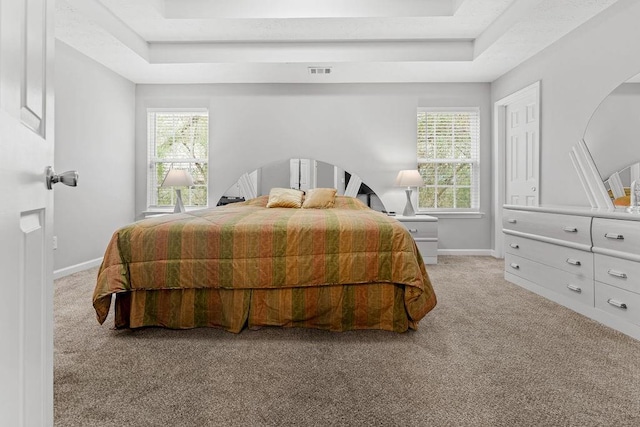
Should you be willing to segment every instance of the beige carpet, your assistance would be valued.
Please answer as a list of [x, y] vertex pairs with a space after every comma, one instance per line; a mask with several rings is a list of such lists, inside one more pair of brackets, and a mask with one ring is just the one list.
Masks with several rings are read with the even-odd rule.
[[428, 267], [440, 303], [421, 323], [418, 331], [401, 334], [379, 331], [335, 333], [314, 330], [266, 328], [237, 335], [214, 329], [177, 331], [152, 328], [138, 331], [113, 330], [111, 315], [103, 327], [97, 324], [90, 302], [96, 269], [63, 278], [55, 282], [55, 421], [57, 426], [246, 426], [273, 425], [524, 426], [640, 426], [640, 343], [503, 280], [502, 261], [483, 257], [440, 257], [438, 265]]

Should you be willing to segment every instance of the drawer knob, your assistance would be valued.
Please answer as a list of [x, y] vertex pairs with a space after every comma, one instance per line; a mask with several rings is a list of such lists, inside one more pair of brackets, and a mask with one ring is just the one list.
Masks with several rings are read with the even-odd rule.
[[581, 293], [582, 291], [582, 289], [581, 288], [577, 286], [572, 284], [568, 284], [567, 287], [570, 290], [577, 293]]
[[566, 232], [577, 233], [578, 231], [579, 230], [575, 227], [571, 227], [569, 226], [567, 227], [563, 227], [563, 230]]
[[513, 224], [517, 223], [517, 220], [515, 219], [507, 219], [507, 222]]
[[569, 258], [565, 261], [569, 264], [577, 266], [581, 266], [581, 262], [579, 260], [571, 259], [573, 258]]
[[610, 268], [607, 272], [609, 275], [620, 278], [625, 279], [627, 278], [627, 274], [626, 273], [611, 269]]
[[515, 249], [519, 249], [519, 245], [515, 243], [511, 243], [510, 246], [510, 247]]
[[520, 267], [519, 265], [515, 263], [512, 263], [510, 264], [511, 268], [512, 268], [517, 270], [521, 268]]
[[625, 303], [612, 299], [608, 299], [607, 301], [609, 304], [618, 308], [626, 310], [627, 309], [627, 305]]
[[622, 234], [614, 233], [606, 233], [605, 236], [607, 239], [618, 240], [624, 240], [624, 236]]
[[410, 228], [407, 230], [411, 233], [417, 233], [418, 231], [418, 229], [414, 229]]

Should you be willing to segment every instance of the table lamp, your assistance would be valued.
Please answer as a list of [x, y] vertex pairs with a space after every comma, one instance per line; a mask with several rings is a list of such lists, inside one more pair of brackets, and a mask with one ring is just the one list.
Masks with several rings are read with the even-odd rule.
[[415, 216], [415, 212], [411, 200], [411, 195], [412, 191], [411, 187], [419, 187], [424, 185], [423, 178], [417, 170], [403, 170], [399, 172], [394, 185], [398, 186], [407, 187], [405, 191], [407, 200], [406, 205], [403, 212], [403, 216]]
[[[161, 186], [164, 187], [189, 187], [194, 185], [193, 179], [189, 172], [185, 170], [171, 169], [167, 174]], [[175, 213], [185, 212], [185, 207], [184, 207], [181, 195], [181, 188], [175, 188], [177, 198], [175, 207], [174, 212]]]

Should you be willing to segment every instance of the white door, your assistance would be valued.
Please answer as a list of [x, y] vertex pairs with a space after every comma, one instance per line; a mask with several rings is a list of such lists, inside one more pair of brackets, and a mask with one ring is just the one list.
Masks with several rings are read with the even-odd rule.
[[524, 96], [506, 105], [505, 118], [505, 159], [506, 163], [505, 180], [505, 204], [535, 206], [539, 204], [539, 138], [538, 95], [536, 90], [528, 91]]
[[48, 426], [53, 424], [53, 355], [52, 210], [53, 194], [45, 186], [45, 167], [53, 164], [53, 48], [53, 1], [39, 0], [0, 0], [0, 283], [3, 291], [0, 303], [0, 424], [8, 426]]

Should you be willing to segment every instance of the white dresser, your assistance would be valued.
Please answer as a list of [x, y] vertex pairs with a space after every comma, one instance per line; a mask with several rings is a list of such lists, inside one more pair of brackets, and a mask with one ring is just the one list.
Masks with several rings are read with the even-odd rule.
[[425, 264], [437, 264], [438, 238], [438, 217], [423, 215], [410, 216], [412, 217], [398, 216], [394, 217], [405, 226], [414, 238], [422, 256]]
[[505, 205], [503, 220], [503, 230], [505, 238], [505, 280], [515, 283], [633, 337], [640, 340], [640, 215], [627, 213], [622, 210], [611, 211], [594, 209], [550, 206], [534, 207]]

